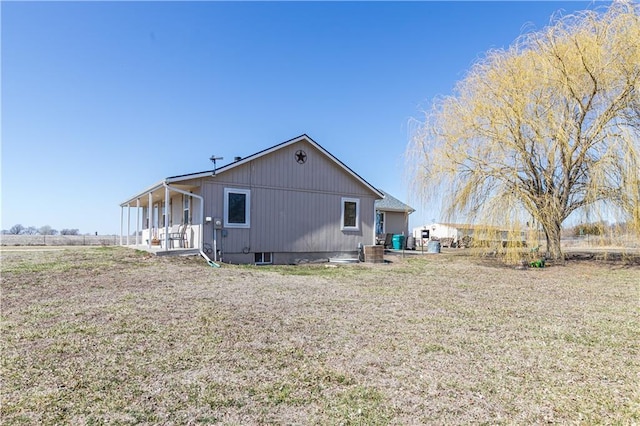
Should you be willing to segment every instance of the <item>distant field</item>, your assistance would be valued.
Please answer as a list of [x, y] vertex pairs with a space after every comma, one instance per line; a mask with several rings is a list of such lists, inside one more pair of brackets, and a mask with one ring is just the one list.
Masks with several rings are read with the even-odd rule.
[[264, 267], [238, 266], [209, 267], [202, 259], [157, 257], [116, 246], [57, 250], [0, 250], [2, 303], [1, 424], [269, 424], [376, 425], [393, 424], [640, 424], [640, 267], [622, 262], [574, 262], [543, 269], [518, 270], [456, 252], [436, 255], [386, 256], [390, 263]]

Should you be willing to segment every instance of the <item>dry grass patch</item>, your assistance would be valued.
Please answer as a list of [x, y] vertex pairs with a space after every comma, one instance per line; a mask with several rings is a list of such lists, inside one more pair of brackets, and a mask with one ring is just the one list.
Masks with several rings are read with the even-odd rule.
[[282, 267], [225, 266], [216, 270], [197, 258], [158, 258], [119, 248], [34, 253], [2, 252], [2, 422], [8, 424], [196, 424], [477, 424], [582, 423], [631, 424], [640, 422], [638, 385], [640, 321], [638, 306], [640, 269], [582, 262], [559, 267], [522, 271], [485, 265], [461, 256], [443, 255], [395, 257], [392, 264]]

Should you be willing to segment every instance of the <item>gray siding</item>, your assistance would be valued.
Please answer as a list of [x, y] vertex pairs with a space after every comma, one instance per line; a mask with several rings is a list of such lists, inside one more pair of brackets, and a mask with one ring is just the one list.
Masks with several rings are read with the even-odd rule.
[[[251, 225], [248, 229], [226, 229], [226, 238], [219, 230], [216, 236], [218, 249], [222, 249], [226, 260], [231, 255], [245, 253], [246, 261], [253, 261], [250, 253], [261, 252], [284, 253], [316, 253], [355, 252], [358, 243], [373, 244], [374, 205], [375, 195], [365, 186], [313, 146], [305, 142], [299, 142], [283, 148], [205, 180], [203, 184], [203, 193], [205, 197], [205, 216], [222, 219], [224, 212], [224, 188], [250, 189]], [[351, 232], [342, 231], [340, 226], [342, 197], [356, 198], [360, 200], [359, 230]], [[301, 148], [307, 153], [307, 161], [303, 164], [296, 163], [295, 152]], [[213, 224], [205, 226], [205, 242], [213, 243]]]
[[[227, 185], [236, 184], [242, 187], [254, 187], [305, 190], [358, 195], [363, 194], [374, 196], [368, 189], [311, 144], [304, 142], [299, 142], [280, 149], [241, 166], [236, 167], [208, 180]], [[305, 164], [297, 164], [295, 154], [301, 148], [307, 155]]]
[[396, 212], [387, 211], [385, 214], [385, 233], [401, 234], [408, 235], [408, 229], [407, 214], [403, 212]]

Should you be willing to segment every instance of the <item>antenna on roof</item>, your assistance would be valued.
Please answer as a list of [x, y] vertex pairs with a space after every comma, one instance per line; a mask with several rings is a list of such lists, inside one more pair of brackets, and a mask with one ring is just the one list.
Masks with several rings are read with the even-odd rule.
[[210, 161], [212, 161], [214, 165], [214, 173], [215, 175], [216, 167], [216, 160], [223, 160], [223, 157], [217, 157], [214, 155], [213, 154], [210, 158]]

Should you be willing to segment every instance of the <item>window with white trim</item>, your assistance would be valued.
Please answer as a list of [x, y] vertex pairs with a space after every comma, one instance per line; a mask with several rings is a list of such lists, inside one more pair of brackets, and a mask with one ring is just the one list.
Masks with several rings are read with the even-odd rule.
[[225, 188], [224, 193], [224, 226], [230, 228], [250, 228], [250, 190], [244, 189]]
[[341, 203], [341, 229], [345, 231], [355, 231], [359, 230], [359, 225], [360, 221], [359, 217], [360, 211], [359, 207], [360, 201], [359, 199], [351, 198], [347, 198], [343, 197]]

